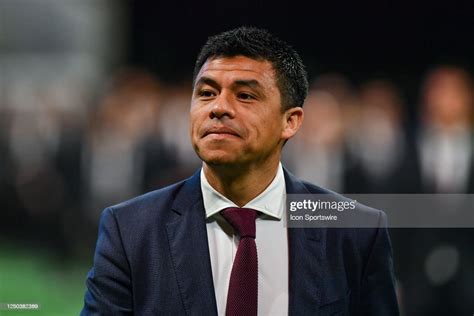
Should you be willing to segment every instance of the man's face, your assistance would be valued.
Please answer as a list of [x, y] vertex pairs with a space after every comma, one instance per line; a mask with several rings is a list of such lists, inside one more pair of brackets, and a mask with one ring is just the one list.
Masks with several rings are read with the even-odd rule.
[[192, 144], [199, 157], [209, 165], [239, 165], [262, 164], [279, 158], [282, 144], [285, 139], [289, 138], [285, 129], [286, 114], [282, 112], [280, 91], [277, 86], [274, 70], [270, 62], [266, 61], [259, 61], [241, 56], [235, 57], [209, 59], [202, 67], [196, 78], [191, 104], [190, 115], [190, 127]]

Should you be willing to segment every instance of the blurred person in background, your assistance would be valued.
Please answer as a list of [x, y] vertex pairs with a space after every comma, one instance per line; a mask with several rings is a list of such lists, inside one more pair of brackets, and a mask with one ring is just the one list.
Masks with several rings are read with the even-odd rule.
[[[84, 153], [84, 164], [88, 190], [89, 212], [102, 208], [114, 201], [135, 195], [144, 191], [154, 189], [161, 185], [169, 183], [176, 164], [173, 149], [165, 146], [159, 133], [158, 119], [161, 108], [161, 94], [159, 82], [150, 74], [141, 70], [124, 69], [113, 76], [109, 90], [105, 93], [94, 116], [88, 138], [88, 145]], [[90, 217], [95, 220], [97, 214], [93, 212]]]
[[473, 106], [473, 85], [472, 80], [467, 72], [460, 68], [452, 66], [442, 66], [433, 70], [428, 76], [424, 84], [422, 93], [421, 124], [418, 137], [419, 153], [419, 159], [421, 167], [422, 191], [430, 193], [474, 193], [474, 154], [472, 122]]
[[359, 91], [359, 107], [358, 114], [355, 120], [357, 124], [357, 129], [352, 129], [352, 134], [347, 140], [351, 142], [350, 163], [347, 169], [345, 192], [356, 193], [415, 193], [419, 188], [416, 168], [414, 147], [405, 132], [405, 116], [403, 100], [395, 86], [387, 80], [378, 79], [365, 83]]
[[343, 120], [341, 106], [336, 98], [329, 92], [312, 88], [309, 92], [308, 96], [305, 102], [305, 123], [302, 127], [297, 135], [288, 145], [285, 157], [285, 162], [287, 162], [290, 169], [300, 178], [317, 184], [335, 191], [342, 191], [344, 186], [345, 150]]
[[305, 118], [306, 122], [294, 140], [287, 145], [289, 149], [284, 154], [284, 160], [297, 176], [321, 185], [336, 191], [351, 192], [346, 189], [351, 180], [348, 171], [352, 170], [354, 163], [351, 158], [350, 153], [355, 142], [355, 137], [359, 128], [358, 121], [359, 111], [357, 94], [353, 86], [345, 76], [335, 73], [329, 73], [318, 76], [313, 82], [306, 103]]
[[[417, 137], [417, 158], [420, 193], [440, 194], [449, 193], [473, 193], [474, 165], [472, 124], [473, 98], [473, 85], [471, 77], [463, 68], [452, 66], [439, 66], [428, 73], [422, 86], [421, 93], [420, 122]], [[416, 245], [409, 241], [397, 245], [397, 234], [394, 234], [394, 254], [399, 253], [400, 275], [404, 292], [403, 299], [407, 315], [435, 315], [454, 314], [459, 315], [470, 314], [474, 309], [474, 283], [474, 254], [472, 247], [474, 232], [472, 228], [437, 228], [415, 229], [400, 229], [400, 234], [409, 235], [411, 241], [416, 241]], [[448, 206], [445, 210], [448, 214], [451, 210]]]

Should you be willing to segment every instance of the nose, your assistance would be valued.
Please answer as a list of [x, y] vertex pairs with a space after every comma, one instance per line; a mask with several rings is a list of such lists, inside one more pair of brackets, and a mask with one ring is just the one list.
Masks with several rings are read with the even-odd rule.
[[221, 119], [225, 117], [232, 118], [235, 116], [235, 112], [233, 107], [232, 102], [228, 96], [227, 97], [225, 93], [221, 93], [212, 105], [210, 111], [209, 116], [211, 119], [218, 118], [216, 119]]

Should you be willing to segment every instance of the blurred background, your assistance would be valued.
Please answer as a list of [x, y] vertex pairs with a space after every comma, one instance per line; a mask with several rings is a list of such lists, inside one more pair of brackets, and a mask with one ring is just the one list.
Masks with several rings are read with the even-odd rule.
[[[305, 106], [305, 124], [295, 139], [287, 143], [283, 164], [298, 176], [334, 190], [347, 193], [474, 193], [473, 83], [474, 51], [474, 24], [472, 3], [450, 2], [450, 6], [433, 3], [396, 4], [390, 1], [370, 1], [364, 4], [286, 2], [240, 0], [227, 3], [207, 0], [194, 3], [181, 1], [69, 0], [0, 0], [0, 303], [37, 303], [41, 310], [17, 312], [0, 310], [0, 315], [76, 315], [81, 310], [86, 272], [91, 267], [99, 215], [104, 207], [190, 176], [201, 165], [190, 145], [187, 125], [193, 64], [199, 50], [208, 36], [241, 25], [264, 27], [288, 42], [302, 55], [308, 71], [311, 87]], [[474, 311], [474, 229], [391, 229], [399, 298], [404, 315], [471, 315]]]

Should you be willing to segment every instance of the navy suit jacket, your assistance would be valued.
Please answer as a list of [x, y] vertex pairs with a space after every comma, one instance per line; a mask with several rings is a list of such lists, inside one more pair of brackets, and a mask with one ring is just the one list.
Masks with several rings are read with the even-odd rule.
[[[213, 282], [199, 172], [193, 176], [176, 184], [141, 196], [104, 210], [101, 219], [93, 266], [87, 277], [85, 303], [80, 315], [217, 315], [217, 310]], [[359, 205], [358, 210], [372, 228], [288, 228], [289, 256], [289, 315], [372, 315], [383, 316], [398, 315], [398, 307], [395, 294], [390, 240], [385, 226], [386, 220], [383, 212]], [[288, 194], [336, 194], [310, 184], [300, 181], [285, 170], [286, 189]]]

